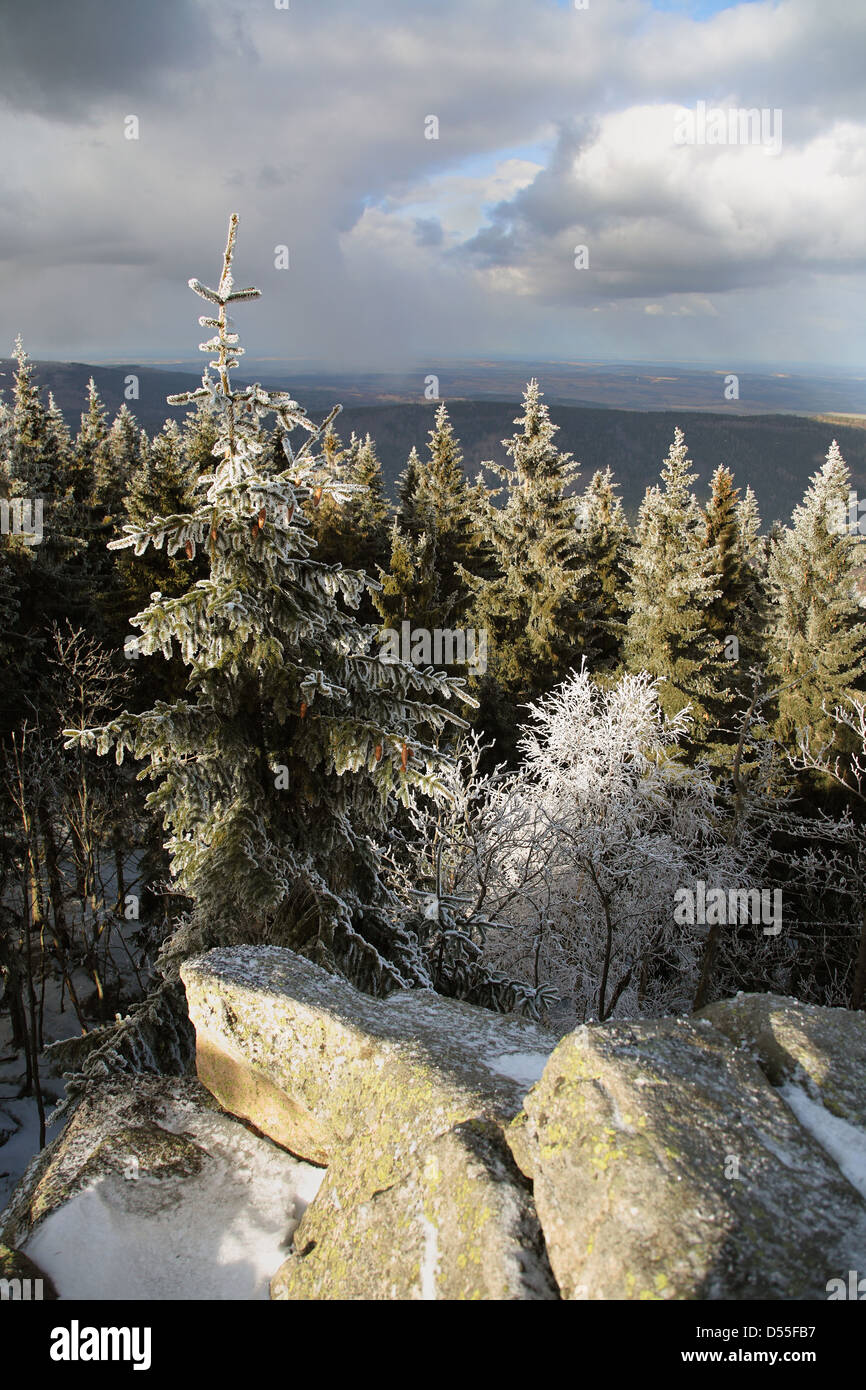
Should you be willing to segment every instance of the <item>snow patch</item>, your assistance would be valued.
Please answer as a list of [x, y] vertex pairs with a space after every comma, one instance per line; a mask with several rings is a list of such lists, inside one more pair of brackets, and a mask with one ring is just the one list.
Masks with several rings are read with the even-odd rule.
[[202, 1171], [194, 1176], [154, 1178], [143, 1175], [133, 1182], [110, 1173], [76, 1194], [42, 1221], [22, 1248], [52, 1278], [62, 1299], [183, 1300], [267, 1299], [269, 1280], [287, 1256], [289, 1239], [321, 1183], [325, 1171], [294, 1158], [224, 1114], [214, 1113], [184, 1114], [183, 1132], [206, 1151]]
[[424, 1250], [422, 1258], [420, 1271], [421, 1281], [421, 1299], [427, 1301], [435, 1301], [437, 1296], [436, 1291], [436, 1277], [438, 1262], [438, 1229], [426, 1216], [422, 1218], [424, 1233]]
[[831, 1157], [848, 1181], [866, 1198], [866, 1131], [833, 1114], [813, 1099], [799, 1086], [790, 1081], [779, 1087], [780, 1093], [800, 1123]]
[[535, 1051], [516, 1051], [503, 1053], [488, 1059], [487, 1065], [496, 1072], [528, 1087], [532, 1086], [540, 1079], [549, 1059], [550, 1053]]

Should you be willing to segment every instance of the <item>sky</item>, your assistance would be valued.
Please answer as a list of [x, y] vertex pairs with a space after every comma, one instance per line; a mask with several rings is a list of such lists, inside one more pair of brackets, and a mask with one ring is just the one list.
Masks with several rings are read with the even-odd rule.
[[[423, 369], [459, 359], [691, 361], [725, 367], [783, 363], [861, 369], [866, 315], [866, 7], [855, 0], [578, 0], [457, 0], [0, 0], [0, 357], [20, 333], [32, 357], [83, 361], [169, 361], [196, 356], [202, 304], [186, 286], [190, 276], [217, 282], [229, 213], [240, 214], [235, 283], [260, 287], [264, 298], [238, 307], [235, 323], [251, 359], [343, 370]], [[764, 111], [763, 136], [730, 140], [728, 111]], [[723, 110], [727, 138], [710, 144], [697, 112]]]

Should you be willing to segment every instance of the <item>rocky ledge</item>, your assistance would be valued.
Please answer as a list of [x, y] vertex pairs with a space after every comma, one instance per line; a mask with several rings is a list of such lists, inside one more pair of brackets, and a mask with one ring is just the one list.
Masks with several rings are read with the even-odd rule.
[[[375, 1000], [291, 952], [269, 946], [212, 950], [181, 968], [196, 1042], [198, 1080], [156, 1077], [93, 1081], [60, 1137], [33, 1164], [0, 1224], [5, 1260], [41, 1257], [40, 1231], [95, 1183], [122, 1194], [130, 1163], [167, 1194], [181, 1231], [186, 1208], [201, 1208], [203, 1175], [214, 1162], [267, 1167], [270, 1221], [283, 1220], [280, 1236], [258, 1244], [258, 1268], [269, 1259], [272, 1299], [497, 1299], [826, 1299], [851, 1270], [866, 1270], [866, 1015], [769, 995], [747, 995], [713, 1004], [696, 1016], [585, 1025], [562, 1039], [542, 1026], [415, 990]], [[82, 1262], [100, 1260], [96, 1231], [92, 1248], [76, 1252]], [[225, 1214], [212, 1203], [213, 1240]], [[252, 1143], [266, 1146], [265, 1159], [250, 1157]], [[61, 1298], [75, 1293], [55, 1277]]]

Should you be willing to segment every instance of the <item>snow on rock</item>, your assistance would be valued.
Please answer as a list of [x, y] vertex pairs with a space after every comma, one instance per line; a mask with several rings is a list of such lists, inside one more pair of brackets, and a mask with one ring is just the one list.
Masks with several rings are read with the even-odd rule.
[[61, 1135], [32, 1166], [12, 1206], [7, 1228], [17, 1245], [51, 1277], [62, 1299], [267, 1299], [269, 1279], [285, 1258], [291, 1235], [322, 1181], [323, 1171], [296, 1159], [219, 1110], [192, 1079], [136, 1077], [92, 1085]]
[[775, 1087], [789, 1080], [799, 1084], [830, 1112], [866, 1130], [866, 1015], [861, 1011], [812, 1005], [776, 994], [739, 994], [731, 999], [715, 1002], [698, 1014], [755, 1058]]
[[829, 1111], [807, 1094], [804, 1088], [788, 1081], [780, 1087], [780, 1093], [802, 1125], [831, 1157], [844, 1175], [866, 1201], [866, 1131]]
[[545, 1052], [510, 1052], [491, 1057], [488, 1062], [493, 1070], [516, 1081], [521, 1084], [530, 1087], [540, 1079], [550, 1055], [550, 1051]]

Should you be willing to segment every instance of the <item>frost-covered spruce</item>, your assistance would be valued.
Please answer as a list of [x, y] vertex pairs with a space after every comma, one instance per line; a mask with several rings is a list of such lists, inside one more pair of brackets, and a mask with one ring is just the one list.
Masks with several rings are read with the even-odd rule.
[[659, 681], [660, 705], [670, 717], [689, 705], [693, 721], [692, 740], [703, 739], [712, 726], [710, 706], [718, 693], [720, 651], [710, 632], [712, 605], [721, 596], [716, 573], [716, 550], [707, 544], [707, 521], [691, 488], [696, 478], [682, 430], [677, 428], [661, 472], [662, 485], [648, 488], [638, 514], [626, 604], [629, 614], [624, 647], [625, 666], [634, 673], [646, 671]]
[[[371, 581], [362, 573], [317, 561], [308, 519], [323, 497], [342, 493], [317, 445], [339, 407], [318, 427], [289, 395], [252, 386], [235, 391], [229, 377], [242, 352], [226, 311], [231, 305], [258, 297], [259, 290], [233, 288], [232, 263], [238, 218], [233, 215], [218, 289], [190, 280], [190, 286], [213, 307], [199, 322], [214, 333], [200, 348], [212, 355], [199, 390], [169, 398], [171, 405], [209, 403], [218, 425], [214, 470], [198, 479], [194, 510], [126, 527], [113, 548], [165, 547], [168, 556], [207, 555], [209, 574], [175, 599], [152, 593], [150, 605], [135, 618], [141, 653], [170, 655], [175, 642], [189, 671], [186, 698], [78, 735], [83, 744], [146, 760], [140, 775], [158, 783], [147, 799], [165, 823], [174, 876], [196, 905], [192, 920], [171, 947], [175, 954], [214, 941], [270, 939], [306, 951], [378, 993], [403, 984], [429, 984], [417, 942], [393, 922], [373, 841], [385, 837], [398, 806], [418, 794], [443, 795], [441, 736], [465, 699], [461, 681], [380, 657], [374, 627], [361, 626], [354, 612]], [[263, 419], [274, 413], [285, 453], [285, 469], [274, 467]], [[289, 438], [296, 430], [307, 436], [296, 448]]]
[[551, 688], [587, 652], [587, 641], [599, 604], [590, 593], [593, 578], [581, 558], [575, 499], [572, 495], [578, 466], [555, 446], [556, 431], [535, 378], [528, 383], [523, 398], [523, 413], [514, 420], [520, 431], [503, 443], [510, 460], [506, 465], [486, 464], [502, 478], [505, 506], [487, 505], [483, 513], [484, 537], [495, 566], [492, 576], [465, 576], [473, 591], [472, 622], [490, 633], [490, 671], [503, 691], [519, 702]]
[[785, 686], [779, 697], [778, 736], [790, 744], [806, 731], [815, 742], [826, 740], [835, 743], [837, 753], [849, 742], [845, 725], [834, 722], [831, 709], [862, 695], [866, 672], [866, 620], [857, 589], [857, 570], [863, 563], [865, 544], [849, 518], [850, 473], [834, 439], [822, 467], [812, 477], [802, 503], [795, 509], [790, 527], [785, 528], [771, 549], [768, 576], [772, 604], [769, 618], [768, 649], [772, 674]]

